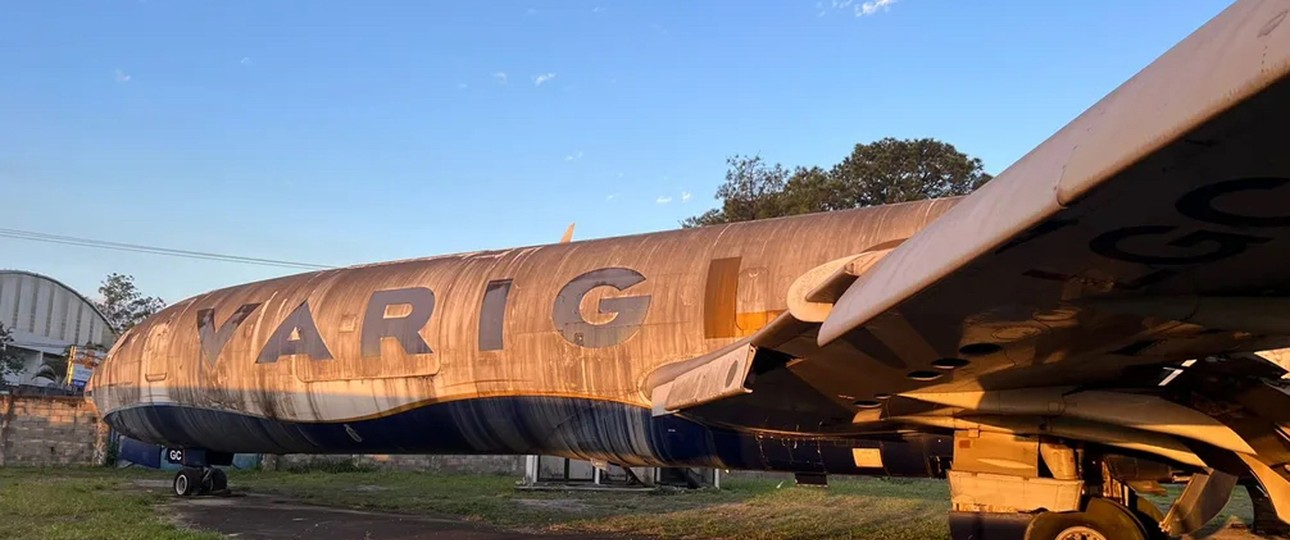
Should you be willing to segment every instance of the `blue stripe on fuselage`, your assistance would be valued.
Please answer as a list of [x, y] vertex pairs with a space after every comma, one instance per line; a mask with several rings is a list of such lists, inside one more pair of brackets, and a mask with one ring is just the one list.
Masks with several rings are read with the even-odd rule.
[[[909, 447], [910, 443], [837, 438], [771, 436], [710, 427], [676, 415], [653, 417], [648, 409], [615, 402], [565, 397], [511, 396], [479, 398], [430, 404], [382, 417], [338, 423], [295, 422], [173, 404], [139, 406], [110, 412], [106, 419], [114, 428], [132, 438], [178, 448], [200, 448], [228, 452], [299, 453], [542, 454], [603, 461], [630, 466], [691, 466], [852, 474], [885, 474], [882, 470], [856, 468], [852, 448]], [[922, 445], [901, 449], [922, 451]]]

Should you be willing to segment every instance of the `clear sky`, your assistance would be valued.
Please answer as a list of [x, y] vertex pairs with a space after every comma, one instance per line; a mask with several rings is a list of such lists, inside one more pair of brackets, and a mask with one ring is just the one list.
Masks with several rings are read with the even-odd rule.
[[[582, 239], [675, 228], [678, 220], [710, 208], [729, 154], [755, 154], [789, 165], [833, 165], [855, 144], [887, 136], [940, 138], [981, 159], [996, 174], [1228, 5], [1216, 0], [1092, 0], [1083, 2], [910, 0], [869, 4], [825, 1], [631, 2], [590, 1], [288, 2], [185, 0], [2, 0], [0, 22], [0, 227], [124, 242], [338, 265], [557, 241], [571, 221]], [[0, 267], [45, 272], [91, 296], [107, 272], [133, 273], [144, 291], [172, 302], [211, 289], [296, 271], [117, 252], [0, 238]]]

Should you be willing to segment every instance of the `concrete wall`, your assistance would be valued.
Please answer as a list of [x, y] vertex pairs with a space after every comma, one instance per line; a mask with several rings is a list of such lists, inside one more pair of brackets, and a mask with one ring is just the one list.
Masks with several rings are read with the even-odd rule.
[[108, 427], [100, 419], [94, 406], [82, 397], [64, 397], [0, 395], [0, 466], [23, 465], [94, 465], [104, 463]]
[[524, 456], [514, 455], [323, 455], [292, 454], [280, 456], [264, 456], [262, 463], [266, 469], [276, 468], [283, 469], [313, 467], [348, 466], [386, 470], [415, 471], [468, 474], [489, 474], [512, 475], [519, 477], [524, 474]]

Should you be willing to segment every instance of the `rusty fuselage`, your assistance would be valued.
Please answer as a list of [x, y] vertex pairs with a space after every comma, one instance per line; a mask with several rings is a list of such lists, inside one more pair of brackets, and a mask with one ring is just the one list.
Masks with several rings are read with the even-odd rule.
[[[308, 273], [218, 290], [176, 303], [123, 335], [95, 376], [91, 396], [112, 426], [133, 438], [172, 446], [230, 452], [317, 453], [546, 453], [632, 465], [694, 464], [737, 468], [863, 472], [875, 466], [852, 459], [852, 449], [886, 447], [925, 456], [931, 442], [896, 438], [883, 442], [811, 433], [762, 432], [755, 425], [715, 427], [678, 415], [652, 415], [647, 380], [659, 368], [703, 356], [757, 331], [785, 310], [789, 286], [807, 271], [833, 260], [891, 246], [916, 233], [958, 201], [947, 199], [615, 238], [427, 258]], [[929, 460], [912, 460], [912, 474], [921, 474]]]

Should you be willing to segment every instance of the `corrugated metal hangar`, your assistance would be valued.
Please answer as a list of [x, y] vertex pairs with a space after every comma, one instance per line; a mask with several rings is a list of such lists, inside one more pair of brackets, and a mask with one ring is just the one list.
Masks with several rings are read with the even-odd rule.
[[115, 340], [116, 334], [94, 304], [75, 290], [52, 278], [31, 272], [11, 270], [0, 270], [0, 323], [12, 331], [13, 342], [8, 347], [15, 348], [24, 359], [24, 370], [18, 374], [8, 377], [5, 382], [12, 384], [29, 383], [43, 365], [57, 361], [66, 362], [67, 349], [72, 346], [97, 348], [106, 351]]

